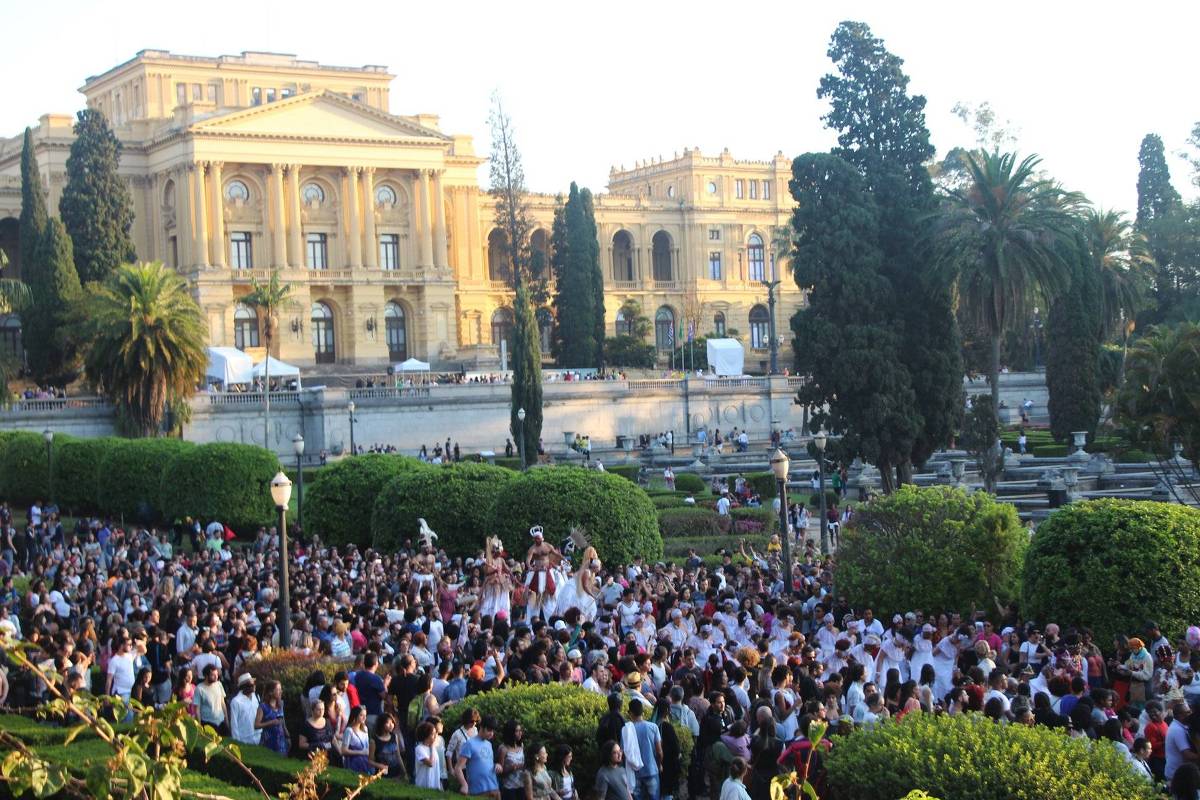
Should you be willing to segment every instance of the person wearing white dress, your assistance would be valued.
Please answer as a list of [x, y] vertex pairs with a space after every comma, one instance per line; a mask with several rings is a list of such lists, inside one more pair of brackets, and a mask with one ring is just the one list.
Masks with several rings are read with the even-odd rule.
[[915, 639], [909, 663], [910, 677], [914, 680], [919, 680], [923, 667], [927, 664], [934, 665], [932, 636], [935, 631], [933, 626], [927, 623], [921, 627], [920, 633]]
[[956, 631], [943, 638], [934, 648], [933, 661], [936, 677], [934, 687], [936, 699], [942, 699], [953, 689], [953, 675], [957, 662], [963, 637], [960, 633]]

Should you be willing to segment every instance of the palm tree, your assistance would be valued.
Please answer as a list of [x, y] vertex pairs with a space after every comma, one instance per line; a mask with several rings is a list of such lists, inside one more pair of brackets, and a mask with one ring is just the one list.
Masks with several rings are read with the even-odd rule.
[[260, 284], [257, 279], [252, 279], [251, 290], [248, 294], [241, 298], [241, 302], [262, 312], [263, 318], [263, 333], [266, 344], [266, 360], [264, 365], [264, 446], [271, 450], [269, 421], [270, 411], [270, 378], [269, 373], [272, 344], [278, 331], [278, 315], [283, 306], [289, 302], [292, 294], [292, 286], [281, 281], [279, 270], [272, 270], [267, 284]]
[[1135, 230], [1133, 224], [1119, 211], [1088, 208], [1083, 215], [1084, 232], [1093, 264], [1101, 279], [1103, 304], [1102, 317], [1106, 337], [1116, 331], [1122, 340], [1121, 376], [1127, 359], [1129, 335], [1132, 331], [1135, 314], [1145, 306], [1154, 263], [1144, 236]]
[[1183, 444], [1184, 454], [1195, 465], [1200, 463], [1200, 324], [1183, 322], [1171, 327], [1152, 327], [1134, 344], [1129, 353], [1127, 379], [1118, 396], [1119, 415], [1135, 442], [1146, 443], [1164, 460], [1168, 459], [1174, 443]]
[[945, 192], [933, 229], [935, 275], [956, 285], [959, 302], [991, 340], [992, 352], [990, 378], [993, 403], [999, 409], [1000, 348], [1003, 334], [1024, 322], [1028, 306], [1063, 289], [1069, 281], [1069, 269], [1063, 255], [1073, 244], [1077, 223], [1072, 210], [1084, 200], [1080, 194], [1066, 192], [1034, 173], [1041, 159], [1031, 155], [1018, 163], [1015, 153], [967, 153], [963, 159], [969, 176], [965, 185]]
[[160, 262], [121, 265], [90, 300], [85, 363], [85, 377], [117, 405], [126, 428], [140, 436], [156, 435], [161, 427], [166, 408], [187, 400], [205, 376], [207, 331], [201, 309], [191, 296], [183, 279]]

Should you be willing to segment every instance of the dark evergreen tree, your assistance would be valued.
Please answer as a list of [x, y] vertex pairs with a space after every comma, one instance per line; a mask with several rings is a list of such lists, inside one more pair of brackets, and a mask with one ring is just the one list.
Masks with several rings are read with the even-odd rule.
[[[518, 279], [514, 305], [511, 404], [510, 426], [515, 441], [523, 438], [525, 466], [536, 463], [543, 419], [540, 336], [536, 319], [531, 305], [526, 280], [522, 277]], [[522, 408], [526, 414], [524, 422], [519, 421], [518, 414]]]
[[794, 160], [790, 190], [798, 205], [793, 217], [796, 248], [792, 261], [797, 285], [813, 287], [808, 306], [792, 317], [797, 373], [811, 377], [798, 396], [801, 402], [821, 410], [814, 413], [813, 424], [841, 434], [849, 453], [860, 455], [879, 467], [886, 491], [894, 487], [895, 467], [909, 459], [921, 422], [914, 412], [915, 396], [910, 376], [903, 362], [903, 339], [898, 333], [890, 297], [895, 290], [885, 268], [880, 239], [880, 211], [857, 168], [830, 154], [805, 154]]
[[551, 303], [554, 310], [553, 326], [550, 339], [551, 353], [557, 364], [560, 358], [559, 345], [561, 337], [559, 332], [558, 305], [558, 290], [564, 277], [567, 248], [567, 232], [565, 214], [567, 210], [560, 194], [557, 198], [551, 229], [551, 247], [549, 268], [555, 287], [555, 293], [551, 299]]
[[1197, 270], [1193, 243], [1200, 235], [1200, 230], [1195, 228], [1196, 212], [1183, 205], [1179, 194], [1172, 186], [1162, 140], [1157, 134], [1146, 134], [1139, 149], [1138, 202], [1135, 229], [1145, 237], [1150, 253], [1155, 262], [1153, 307], [1138, 316], [1141, 327], [1164, 322], [1177, 315], [1173, 313], [1190, 292]]
[[[881, 255], [880, 273], [889, 279], [891, 291], [872, 300], [881, 304], [875, 313], [898, 337], [896, 369], [907, 373], [908, 392], [892, 398], [894, 413], [907, 419], [904, 429], [912, 431], [908, 456], [891, 462], [902, 482], [910, 478], [912, 461], [921, 462], [937, 447], [948, 443], [961, 418], [961, 350], [949, 287], [927, 280], [923, 242], [936, 201], [928, 166], [934, 154], [924, 116], [925, 97], [910, 94], [902, 60], [889, 52], [864, 22], [842, 22], [834, 32], [828, 52], [838, 71], [822, 78], [817, 96], [830, 101], [831, 111], [823, 118], [828, 126], [838, 131], [838, 146], [833, 153], [858, 169], [878, 208], [878, 245]], [[859, 315], [864, 303], [851, 298], [846, 314]]]
[[596, 319], [595, 272], [598, 268], [598, 247], [589, 193], [572, 182], [562, 216], [565, 244], [560, 258], [556, 255], [555, 327], [553, 332], [554, 348], [557, 364], [563, 367], [594, 367], [597, 363]]
[[22, 208], [19, 223], [20, 248], [19, 253], [21, 275], [27, 275], [34, 267], [34, 259], [45, 231], [48, 216], [44, 191], [40, 176], [40, 171], [35, 157], [31, 130], [27, 127], [25, 131], [21, 159], [21, 184]]
[[1164, 146], [1160, 136], [1156, 134], [1147, 134], [1142, 141], [1138, 153], [1139, 171], [1137, 184], [1138, 198], [1136, 225], [1143, 233], [1156, 220], [1164, 217], [1179, 205], [1181, 197], [1171, 184], [1169, 168], [1165, 158]]
[[1051, 305], [1047, 326], [1046, 380], [1049, 393], [1048, 407], [1052, 435], [1060, 442], [1069, 442], [1072, 431], [1087, 430], [1090, 442], [1098, 425], [1103, 397], [1101, 389], [1100, 357], [1103, 340], [1102, 289], [1100, 278], [1088, 254], [1086, 243], [1080, 241], [1071, 256], [1071, 287], [1058, 295]]
[[74, 129], [75, 137], [66, 163], [67, 181], [59, 206], [60, 215], [73, 244], [78, 275], [82, 282], [103, 281], [121, 264], [135, 261], [136, 252], [130, 233], [134, 217], [132, 199], [128, 186], [118, 174], [121, 144], [112, 131], [104, 114], [95, 108], [80, 110]]
[[594, 358], [593, 365], [598, 368], [605, 367], [604, 352], [604, 345], [606, 330], [606, 315], [604, 299], [604, 279], [600, 256], [600, 250], [597, 226], [595, 220], [594, 200], [590, 190], [585, 188], [580, 192], [585, 206], [585, 217], [589, 233], [589, 241], [592, 249], [591, 260], [591, 279], [593, 298], [593, 315], [594, 331], [593, 336]]
[[24, 342], [31, 372], [38, 382], [61, 384], [72, 378], [76, 367], [76, 349], [72, 333], [75, 327], [70, 321], [82, 294], [81, 285], [74, 265], [72, 242], [61, 221], [50, 218], [32, 260], [33, 267], [23, 276], [30, 288], [32, 306], [28, 313], [23, 315]]

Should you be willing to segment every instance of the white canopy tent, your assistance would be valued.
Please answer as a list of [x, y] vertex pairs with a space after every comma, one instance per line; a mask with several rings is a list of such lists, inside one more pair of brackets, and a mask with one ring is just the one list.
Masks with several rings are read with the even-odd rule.
[[254, 378], [263, 378], [266, 374], [266, 368], [269, 362], [269, 374], [271, 379], [279, 378], [294, 377], [299, 379], [300, 372], [299, 368], [268, 356], [262, 361], [254, 365], [252, 372]]
[[207, 351], [209, 360], [206, 369], [206, 378], [211, 382], [219, 382], [226, 388], [234, 384], [248, 384], [252, 382], [254, 377], [253, 371], [254, 366], [250, 357], [241, 350], [231, 347], [208, 347]]
[[732, 338], [714, 339], [706, 340], [708, 362], [710, 367], [717, 376], [741, 376], [744, 372], [744, 349], [740, 342]]
[[430, 363], [418, 360], [414, 357], [393, 366], [393, 372], [396, 385], [400, 386], [406, 382], [413, 384], [423, 384], [429, 382]]
[[414, 357], [407, 360], [394, 366], [395, 373], [430, 372], [430, 364], [419, 360]]

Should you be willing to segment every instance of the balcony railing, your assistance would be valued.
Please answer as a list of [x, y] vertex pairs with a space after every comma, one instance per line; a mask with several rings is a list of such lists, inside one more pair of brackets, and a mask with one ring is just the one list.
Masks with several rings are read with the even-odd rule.
[[[264, 392], [239, 392], [214, 392], [208, 394], [209, 405], [221, 406], [228, 405], [262, 405], [264, 401]], [[272, 391], [270, 395], [271, 403], [278, 405], [299, 405], [299, 392], [289, 391]]]
[[682, 389], [682, 379], [644, 379], [642, 380], [633, 380], [627, 381], [628, 387], [631, 392], [651, 392], [663, 389]]
[[109, 410], [113, 407], [103, 398], [95, 397], [69, 397], [65, 398], [26, 399], [22, 398], [14, 401], [7, 411], [15, 413], [19, 412], [56, 413], [71, 410], [88, 409]]
[[806, 385], [807, 381], [807, 378], [800, 376], [787, 376], [787, 384], [790, 389], [799, 389]]
[[674, 291], [679, 289], [678, 282], [673, 280], [668, 281], [654, 280], [653, 283], [653, 289], [661, 291]]
[[705, 385], [710, 388], [767, 388], [770, 379], [763, 377], [718, 377], [716, 378], [705, 378]]
[[642, 288], [642, 283], [638, 281], [613, 280], [609, 285], [613, 290], [620, 291], [624, 291], [637, 290]]
[[235, 268], [231, 270], [232, 279], [235, 283], [240, 282], [244, 282], [248, 283], [253, 280], [264, 282], [270, 279], [270, 270], [266, 269], [239, 269]]
[[511, 283], [505, 280], [489, 280], [487, 283], [489, 288], [493, 291], [512, 291], [513, 289]]
[[432, 390], [427, 386], [415, 386], [413, 387], [384, 387], [358, 388], [347, 390], [348, 398], [352, 400], [372, 400], [377, 399], [384, 400], [410, 398], [429, 398]]

